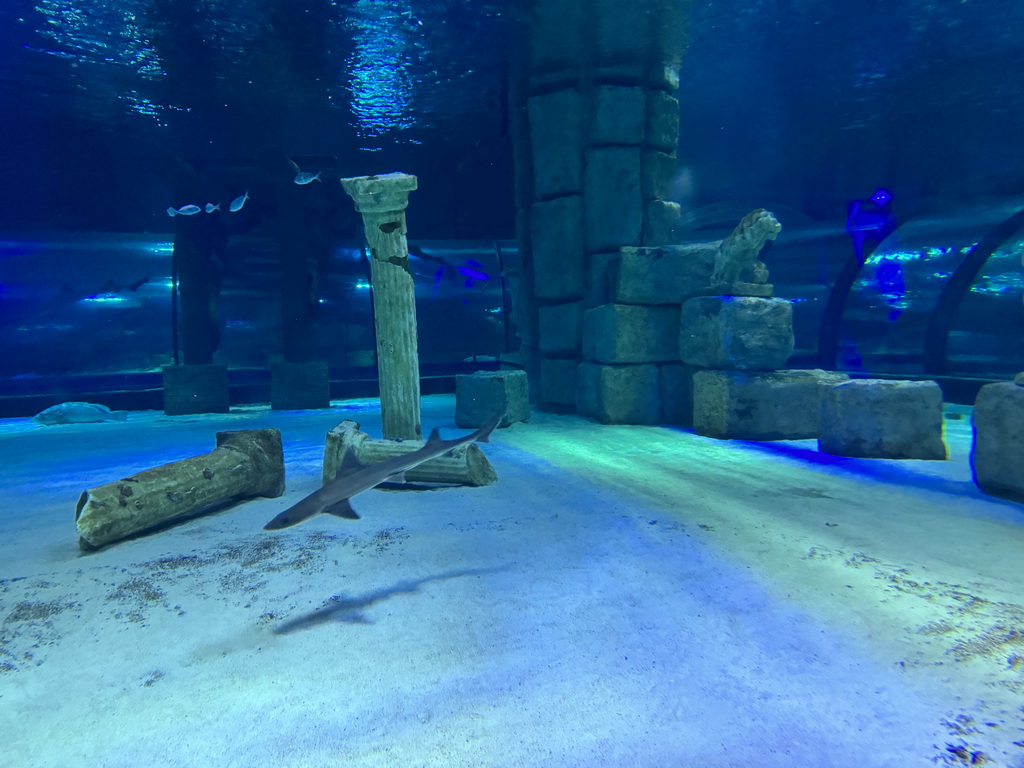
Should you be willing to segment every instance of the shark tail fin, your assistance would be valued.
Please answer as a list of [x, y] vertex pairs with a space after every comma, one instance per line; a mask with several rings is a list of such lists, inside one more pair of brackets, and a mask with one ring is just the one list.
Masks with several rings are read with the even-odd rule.
[[343, 499], [343, 500], [323, 510], [324, 513], [347, 519], [360, 519], [360, 516], [355, 512], [350, 503], [350, 499]]

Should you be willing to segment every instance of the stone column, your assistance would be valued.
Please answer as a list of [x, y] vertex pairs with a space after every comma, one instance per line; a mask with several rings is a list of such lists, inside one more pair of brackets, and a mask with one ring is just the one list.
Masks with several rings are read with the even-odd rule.
[[614, 301], [612, 288], [619, 249], [626, 246], [657, 246], [672, 242], [680, 207], [664, 200], [675, 169], [679, 133], [678, 72], [684, 37], [687, 0], [546, 0], [531, 3], [514, 83], [510, 90], [513, 144], [515, 152], [517, 223], [523, 267], [519, 289], [527, 297], [518, 309], [524, 360], [538, 404], [549, 410], [577, 410], [577, 374], [582, 355], [582, 318], [587, 310]]
[[392, 173], [342, 179], [341, 184], [354, 201], [356, 210], [362, 215], [365, 235], [369, 246], [375, 322], [383, 438], [422, 439], [415, 296], [407, 249], [405, 212], [409, 193], [417, 188], [417, 178], [411, 175]]

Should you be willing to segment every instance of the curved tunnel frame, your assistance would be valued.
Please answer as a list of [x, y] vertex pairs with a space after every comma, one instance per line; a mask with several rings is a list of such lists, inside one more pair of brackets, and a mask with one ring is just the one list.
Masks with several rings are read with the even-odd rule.
[[[983, 266], [994, 253], [1024, 226], [1024, 208], [990, 229], [956, 269], [944, 286], [929, 318], [923, 348], [923, 368], [926, 373], [936, 375], [949, 373], [948, 348], [949, 335], [956, 312], [963, 298], [970, 290]], [[827, 370], [834, 370], [838, 357], [840, 325], [853, 284], [877, 245], [860, 257], [855, 253], [848, 259], [837, 277], [823, 313], [819, 335], [818, 366]]]

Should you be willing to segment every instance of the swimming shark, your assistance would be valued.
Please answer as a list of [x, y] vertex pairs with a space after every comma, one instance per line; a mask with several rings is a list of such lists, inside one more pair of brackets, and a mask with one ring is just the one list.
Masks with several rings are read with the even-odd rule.
[[490, 442], [489, 437], [506, 415], [503, 410], [477, 430], [463, 437], [453, 440], [441, 440], [437, 427], [433, 430], [423, 447], [409, 453], [398, 455], [375, 463], [365, 464], [359, 460], [351, 446], [347, 449], [335, 478], [293, 506], [280, 513], [264, 526], [264, 530], [278, 530], [298, 524], [320, 513], [324, 513], [347, 519], [360, 519], [352, 507], [349, 500], [356, 495], [386, 482], [404, 482], [404, 475], [406, 471], [468, 443], [475, 442]]

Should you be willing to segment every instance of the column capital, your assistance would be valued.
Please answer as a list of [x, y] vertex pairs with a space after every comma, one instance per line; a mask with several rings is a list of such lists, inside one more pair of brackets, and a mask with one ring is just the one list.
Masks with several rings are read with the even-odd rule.
[[408, 194], [419, 186], [417, 176], [395, 172], [387, 174], [345, 178], [340, 180], [344, 190], [354, 199], [356, 210], [361, 213], [378, 213], [402, 211], [408, 206]]

